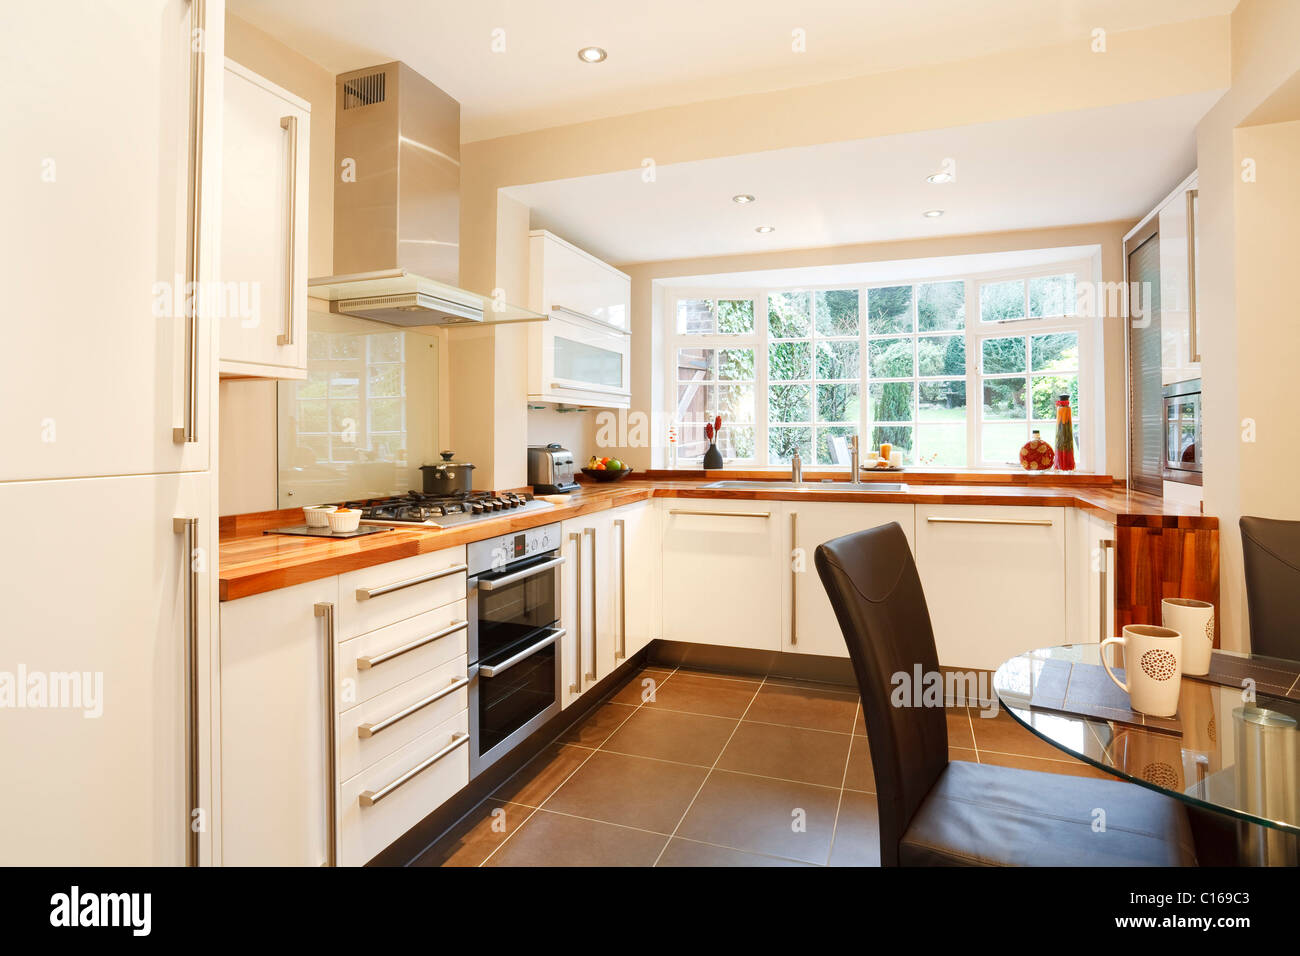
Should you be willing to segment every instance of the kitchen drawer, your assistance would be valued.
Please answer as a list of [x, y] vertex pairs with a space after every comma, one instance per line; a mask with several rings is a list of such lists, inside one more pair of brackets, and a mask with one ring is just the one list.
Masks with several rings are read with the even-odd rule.
[[460, 600], [373, 631], [339, 644], [336, 652], [337, 712], [347, 710], [449, 661], [467, 653], [466, 601]]
[[[339, 865], [362, 866], [469, 782], [468, 711], [464, 709], [341, 785], [339, 816]], [[382, 795], [378, 801], [366, 806], [362, 795]]]
[[342, 641], [466, 598], [465, 549], [461, 546], [341, 574], [338, 633]]
[[[450, 661], [338, 715], [337, 747], [338, 777], [344, 781], [402, 747], [416, 737], [430, 730], [468, 706], [467, 657], [463, 654]], [[408, 714], [382, 727], [385, 722], [409, 710]]]

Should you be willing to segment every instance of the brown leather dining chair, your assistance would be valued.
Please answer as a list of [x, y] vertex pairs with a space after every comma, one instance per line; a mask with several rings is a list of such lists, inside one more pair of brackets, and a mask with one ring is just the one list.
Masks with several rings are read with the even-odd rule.
[[[923, 672], [939, 672], [939, 663], [926, 600], [907, 540], [897, 522], [831, 540], [815, 549], [815, 564], [847, 644], [859, 687], [876, 783], [882, 864], [887, 866], [968, 865], [1172, 866], [1197, 863], [1186, 812], [1177, 800], [1132, 784], [949, 760], [946, 719], [943, 707], [892, 706], [893, 674], [911, 674], [918, 662]], [[1104, 830], [1094, 830], [1095, 810], [1104, 810]]]
[[1250, 635], [1250, 647], [1252, 653], [1300, 661], [1300, 522], [1249, 516], [1242, 516], [1239, 523], [1242, 540]]

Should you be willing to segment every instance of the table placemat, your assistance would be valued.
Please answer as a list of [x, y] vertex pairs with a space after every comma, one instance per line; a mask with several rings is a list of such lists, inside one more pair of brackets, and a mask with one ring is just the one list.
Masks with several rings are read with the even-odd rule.
[[1254, 680], [1256, 692], [1267, 695], [1300, 701], [1300, 663], [1275, 659], [1264, 662], [1216, 651], [1212, 653], [1209, 674], [1188, 676], [1192, 679], [1221, 686], [1242, 687], [1244, 679]]
[[[1132, 710], [1128, 695], [1113, 683], [1102, 666], [1062, 660], [1048, 660], [1037, 673], [1030, 708], [1110, 721], [1163, 733], [1181, 736], [1182, 728], [1179, 717], [1165, 718], [1146, 715]], [[1116, 676], [1123, 680], [1125, 675], [1123, 669], [1115, 669]]]

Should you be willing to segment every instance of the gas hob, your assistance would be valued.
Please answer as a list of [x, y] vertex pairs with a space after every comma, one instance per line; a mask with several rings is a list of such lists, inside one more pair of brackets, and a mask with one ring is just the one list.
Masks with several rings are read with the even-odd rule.
[[412, 491], [404, 495], [347, 504], [362, 510], [362, 523], [435, 528], [449, 528], [506, 515], [539, 512], [554, 507], [548, 502], [537, 500], [527, 493], [503, 492], [472, 492], [463, 495], [449, 496], [430, 495]]

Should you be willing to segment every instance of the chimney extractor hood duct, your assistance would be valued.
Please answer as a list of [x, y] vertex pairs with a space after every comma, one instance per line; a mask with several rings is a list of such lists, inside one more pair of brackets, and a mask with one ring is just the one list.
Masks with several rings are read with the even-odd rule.
[[309, 280], [310, 294], [330, 300], [330, 311], [406, 326], [545, 321], [545, 316], [459, 288], [460, 104], [401, 61], [338, 75], [336, 82], [336, 122], [334, 208], [334, 276]]

